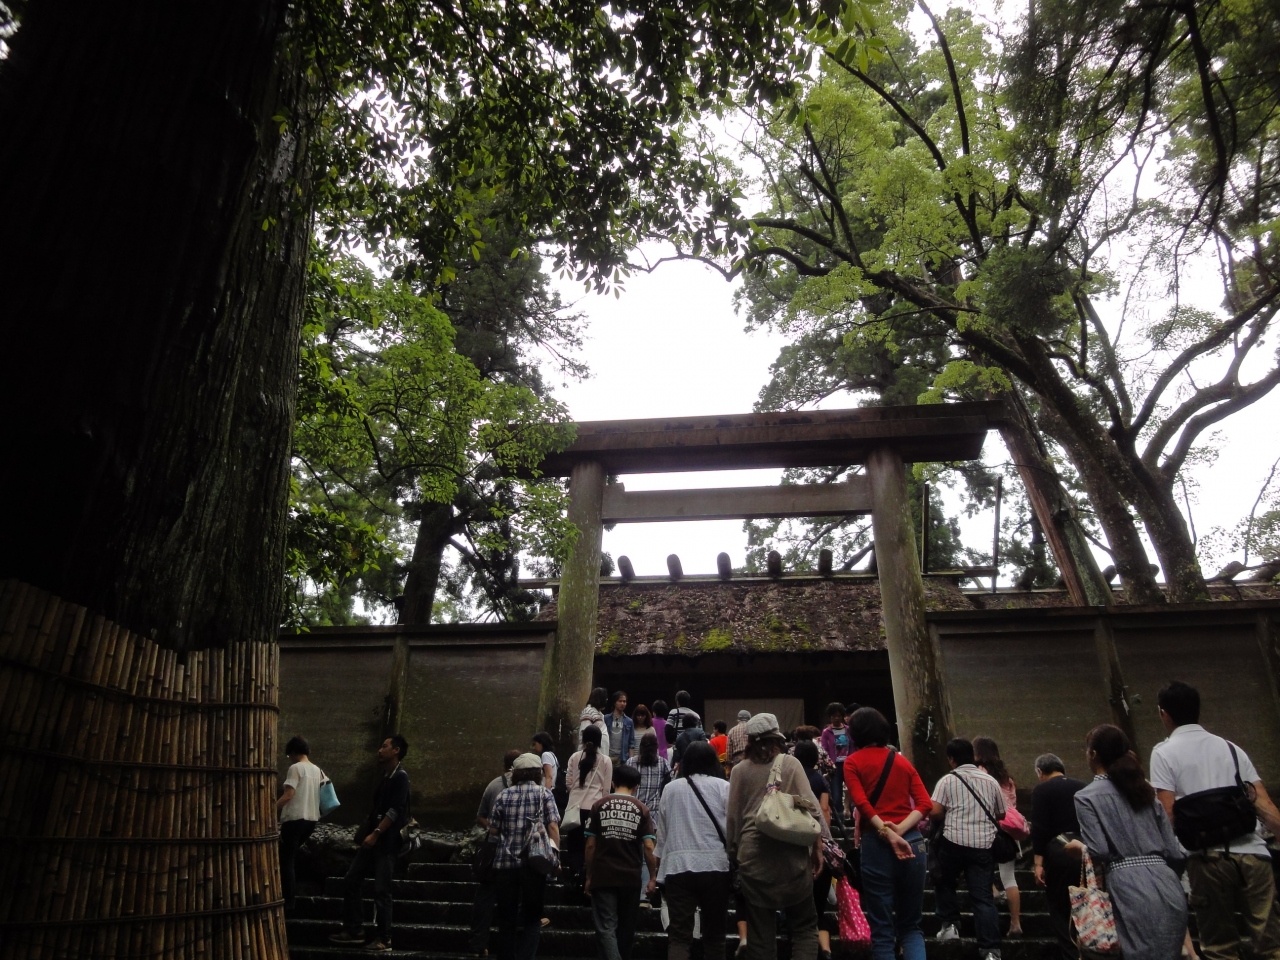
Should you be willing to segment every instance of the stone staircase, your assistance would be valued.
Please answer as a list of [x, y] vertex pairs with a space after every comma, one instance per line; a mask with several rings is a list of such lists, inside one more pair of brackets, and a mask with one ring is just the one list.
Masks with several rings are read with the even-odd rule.
[[[426, 957], [430, 960], [472, 960], [467, 951], [471, 911], [476, 889], [467, 864], [412, 864], [407, 879], [395, 881], [395, 921], [392, 957]], [[351, 960], [372, 955], [360, 949], [330, 945], [328, 935], [339, 932], [342, 902], [339, 879], [330, 877], [320, 895], [300, 895], [287, 927], [292, 960]], [[553, 882], [548, 887], [544, 914], [552, 923], [542, 931], [538, 952], [539, 960], [587, 960], [598, 956], [590, 908], [579, 895]], [[1044, 893], [1036, 887], [1031, 872], [1020, 870], [1016, 876], [1022, 893], [1023, 938], [1003, 941], [1002, 960], [1052, 960], [1056, 955], [1049, 927]], [[978, 953], [966, 896], [962, 894], [961, 940], [943, 942], [927, 940], [928, 960], [976, 960]], [[641, 910], [633, 960], [663, 960], [668, 945], [657, 910]], [[937, 933], [940, 925], [934, 913], [934, 893], [926, 890], [924, 932], [929, 939]], [[365, 917], [372, 919], [372, 880], [365, 883]], [[731, 909], [729, 946], [737, 946], [736, 928]], [[496, 928], [490, 940], [490, 957], [497, 957]], [[999, 905], [1002, 930], [1009, 925], [1005, 906]], [[789, 954], [783, 942], [778, 953], [784, 958]]]

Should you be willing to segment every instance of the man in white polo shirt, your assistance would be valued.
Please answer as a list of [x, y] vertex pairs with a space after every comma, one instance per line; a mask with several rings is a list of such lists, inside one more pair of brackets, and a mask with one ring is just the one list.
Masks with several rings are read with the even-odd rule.
[[[1237, 818], [1245, 828], [1239, 834], [1188, 852], [1187, 870], [1203, 953], [1206, 960], [1239, 960], [1244, 956], [1280, 960], [1280, 912], [1274, 908], [1275, 885], [1267, 848], [1246, 808]], [[1152, 750], [1150, 769], [1151, 781], [1185, 848], [1189, 827], [1194, 826], [1197, 803], [1203, 812], [1205, 799], [1218, 800], [1231, 795], [1202, 795], [1208, 791], [1236, 788], [1238, 776], [1252, 796], [1257, 815], [1271, 831], [1280, 835], [1280, 816], [1246, 752], [1199, 725], [1200, 701], [1198, 690], [1175, 680], [1158, 693], [1159, 715], [1169, 736]], [[1224, 832], [1234, 832], [1231, 815], [1226, 815]]]

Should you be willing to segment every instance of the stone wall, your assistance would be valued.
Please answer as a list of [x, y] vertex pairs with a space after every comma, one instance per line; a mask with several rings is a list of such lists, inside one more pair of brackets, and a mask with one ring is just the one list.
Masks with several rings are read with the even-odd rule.
[[940, 645], [954, 728], [959, 736], [993, 736], [1012, 774], [1021, 787], [1034, 786], [1033, 762], [1041, 752], [1058, 753], [1071, 774], [1085, 779], [1084, 736], [1094, 725], [1111, 721], [1111, 709], [1095, 642], [1096, 629], [1112, 630], [1137, 741], [1135, 747], [1145, 770], [1153, 746], [1166, 737], [1157, 714], [1157, 693], [1164, 684], [1176, 678], [1198, 687], [1202, 698], [1202, 721], [1207, 728], [1238, 743], [1249, 753], [1265, 782], [1280, 783], [1280, 700], [1277, 696], [1277, 665], [1280, 655], [1280, 602], [1268, 601], [1190, 604], [1162, 607], [1065, 608], [932, 613], [928, 618]]
[[[992, 735], [1024, 793], [1033, 784], [1032, 763], [1040, 752], [1058, 752], [1073, 775], [1084, 776], [1083, 737], [1091, 727], [1112, 718], [1094, 636], [1101, 626], [1113, 632], [1143, 766], [1163, 735], [1156, 713], [1156, 691], [1170, 679], [1184, 679], [1202, 690], [1204, 724], [1246, 748], [1266, 781], [1280, 785], [1280, 601], [1258, 600], [1151, 607], [932, 610], [927, 616], [940, 648], [953, 727], [960, 736]], [[373, 753], [384, 734], [398, 641], [405, 668], [401, 729], [411, 744], [407, 762], [413, 786], [414, 816], [431, 827], [467, 826], [484, 785], [499, 772], [502, 753], [525, 746], [536, 726], [539, 683], [547, 644], [554, 635], [554, 620], [528, 624], [455, 626], [330, 628], [281, 639], [280, 744], [297, 732], [311, 740], [314, 760], [332, 777], [344, 804], [333, 820], [349, 824], [365, 816], [378, 774]], [[627, 654], [605, 649], [606, 632], [598, 645], [594, 682], [629, 691], [632, 706], [688, 688], [696, 701], [778, 696], [804, 698], [806, 716], [816, 721], [828, 699], [869, 703], [894, 716], [886, 655], [869, 634], [866, 645], [841, 643], [699, 646], [637, 643]], [[765, 584], [759, 597], [699, 589], [692, 603], [682, 604], [669, 585], [612, 605], [620, 611], [638, 600], [670, 614], [674, 609], [739, 610], [754, 624], [758, 607], [801, 600]], [[830, 614], [861, 626], [867, 585], [850, 585]], [[667, 615], [652, 618], [651, 631], [668, 630]], [[807, 598], [810, 611], [821, 606], [819, 594]], [[699, 620], [685, 612], [685, 628]]]
[[[468, 826], [484, 785], [501, 771], [501, 758], [508, 749], [529, 747], [528, 737], [535, 731], [540, 677], [547, 642], [553, 634], [554, 624], [535, 624], [330, 628], [281, 637], [280, 744], [299, 733], [311, 743], [313, 760], [332, 778], [343, 806], [328, 819], [337, 823], [355, 823], [367, 815], [378, 775], [375, 752], [387, 731], [390, 692], [395, 688], [396, 642], [405, 650], [404, 700], [397, 725], [410, 744], [406, 762], [412, 785], [412, 813], [420, 822], [434, 826]], [[289, 762], [277, 757], [282, 779]]]

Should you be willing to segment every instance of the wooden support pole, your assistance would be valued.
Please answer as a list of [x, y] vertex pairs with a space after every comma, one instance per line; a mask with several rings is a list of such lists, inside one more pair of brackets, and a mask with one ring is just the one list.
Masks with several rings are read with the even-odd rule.
[[1018, 390], [1008, 397], [1009, 416], [1000, 425], [1000, 432], [1021, 478], [1034, 516], [1039, 520], [1073, 605], [1107, 606], [1113, 602], [1110, 585], [1100, 572], [1088, 541], [1038, 434], [1034, 429], [1025, 399]]
[[943, 749], [951, 735], [949, 713], [946, 707], [939, 651], [931, 638], [925, 616], [924, 593], [902, 458], [892, 448], [878, 448], [870, 453], [866, 464], [873, 500], [872, 517], [882, 603], [882, 611], [901, 747], [929, 784], [948, 770]]
[[407, 695], [410, 654], [407, 635], [400, 634], [395, 637], [393, 648], [391, 672], [387, 697], [387, 709], [384, 720], [384, 739], [400, 732], [404, 719], [404, 708]]
[[[1095, 625], [1095, 646], [1111, 715], [1111, 722], [1126, 733], [1135, 752], [1141, 752], [1127, 692], [1113, 630], [1106, 613], [1101, 611]], [[1146, 744], [1146, 750], [1150, 749], [1155, 744]]]
[[545, 659], [538, 713], [544, 728], [557, 743], [557, 752], [567, 758], [575, 746], [578, 715], [590, 694], [594, 663], [603, 526], [602, 509], [606, 474], [600, 462], [584, 461], [574, 466], [570, 480], [568, 518], [578, 530], [578, 536], [563, 569], [557, 599], [558, 624], [555, 638]]

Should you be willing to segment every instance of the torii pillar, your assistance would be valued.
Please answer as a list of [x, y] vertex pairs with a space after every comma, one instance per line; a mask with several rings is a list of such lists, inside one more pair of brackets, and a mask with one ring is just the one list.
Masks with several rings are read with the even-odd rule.
[[557, 631], [544, 662], [538, 714], [543, 727], [556, 741], [557, 751], [567, 756], [574, 748], [579, 714], [590, 693], [594, 664], [603, 528], [603, 503], [606, 475], [604, 466], [597, 460], [585, 460], [575, 463], [570, 474], [568, 518], [578, 530], [577, 537], [563, 567], [557, 599]]
[[941, 658], [926, 622], [922, 575], [901, 456], [893, 448], [881, 447], [870, 452], [865, 465], [871, 492], [873, 531], [881, 597], [881, 605], [900, 743], [927, 784], [948, 772], [943, 748], [954, 733], [942, 684]]

